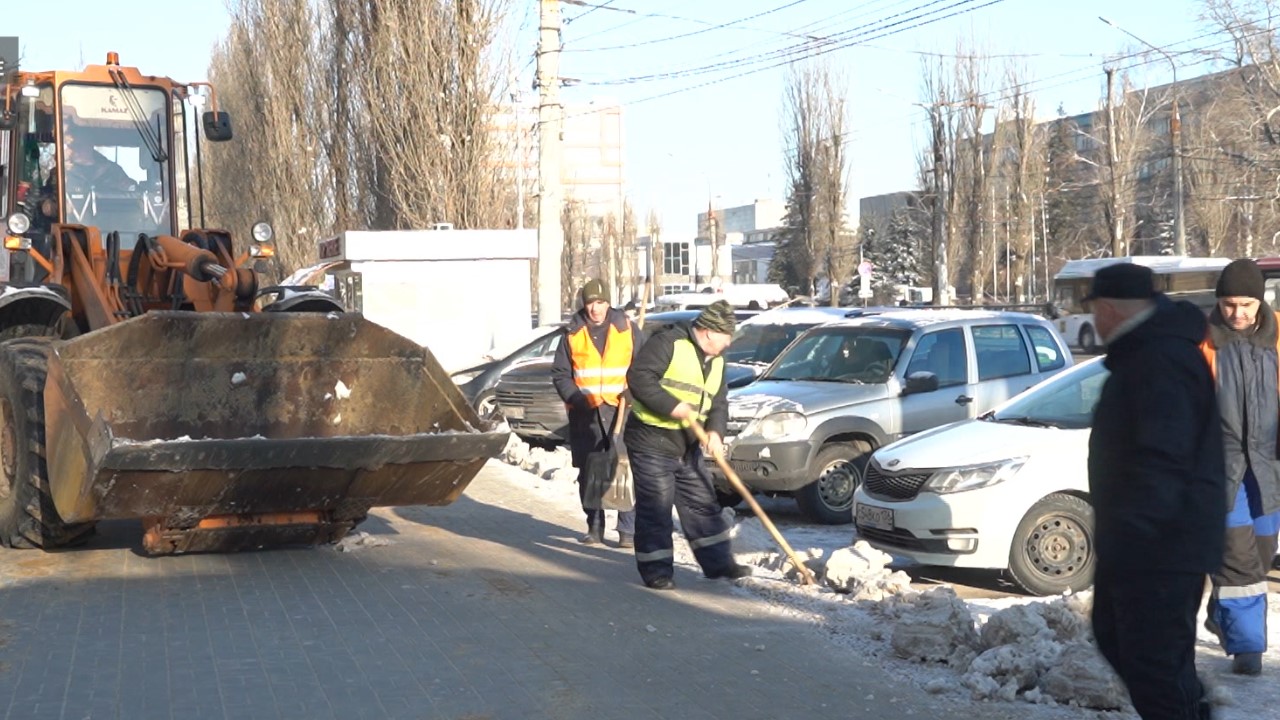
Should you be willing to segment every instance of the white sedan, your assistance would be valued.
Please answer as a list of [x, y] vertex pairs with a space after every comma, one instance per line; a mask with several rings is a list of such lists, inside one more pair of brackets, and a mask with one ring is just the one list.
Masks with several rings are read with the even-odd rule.
[[1017, 584], [1030, 593], [1044, 595], [1084, 589], [1091, 584], [1094, 565], [1093, 512], [1088, 493], [1087, 471], [1088, 441], [1093, 411], [1108, 373], [1100, 357], [1074, 367], [1030, 389], [980, 417], [933, 429], [885, 446], [874, 454], [855, 497], [855, 522], [859, 536], [882, 550], [928, 565], [1007, 570]]

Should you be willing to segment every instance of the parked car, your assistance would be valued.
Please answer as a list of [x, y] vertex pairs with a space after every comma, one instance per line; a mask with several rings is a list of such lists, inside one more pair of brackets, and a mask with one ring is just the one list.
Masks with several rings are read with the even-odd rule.
[[763, 373], [787, 346], [807, 330], [818, 325], [884, 310], [879, 309], [796, 306], [787, 306], [760, 313], [741, 322], [735, 332], [731, 346], [723, 355], [730, 366], [729, 373], [732, 377], [727, 385], [731, 388], [742, 387]]
[[[495, 380], [493, 400], [497, 413], [505, 418], [514, 433], [529, 443], [540, 446], [552, 446], [568, 442], [568, 419], [566, 409], [551, 381], [552, 356], [557, 346], [560, 335], [557, 331], [554, 335], [556, 343], [545, 354], [511, 368]], [[701, 310], [682, 310], [646, 315], [644, 332], [648, 334], [674, 323], [690, 323], [697, 317]], [[733, 386], [749, 383], [758, 374], [758, 370], [748, 365], [732, 365], [726, 368], [726, 382]], [[736, 311], [739, 321], [743, 323], [757, 315], [757, 311]]]
[[855, 526], [860, 537], [879, 548], [922, 564], [1007, 571], [1015, 583], [1028, 593], [1045, 596], [1084, 589], [1091, 584], [1094, 565], [1093, 510], [1089, 500], [1087, 474], [1088, 440], [1095, 405], [1108, 374], [1101, 358], [1094, 358], [1056, 376], [978, 418], [929, 431], [886, 446], [873, 454], [861, 487], [856, 492]]
[[[859, 316], [812, 328], [792, 343], [754, 383], [730, 392], [727, 460], [751, 491], [792, 495], [807, 518], [825, 524], [851, 523], [854, 491], [873, 450], [892, 441], [948, 423], [974, 417], [1073, 364], [1068, 346], [1046, 319], [1022, 313], [954, 310], [868, 310]], [[728, 484], [713, 465], [718, 487], [728, 494]]]
[[453, 373], [451, 377], [467, 400], [481, 417], [489, 417], [496, 409], [496, 386], [503, 375], [515, 367], [534, 361], [552, 356], [561, 338], [561, 325], [535, 327], [531, 332], [532, 339], [524, 338], [518, 347], [513, 350], [500, 349], [484, 363]]

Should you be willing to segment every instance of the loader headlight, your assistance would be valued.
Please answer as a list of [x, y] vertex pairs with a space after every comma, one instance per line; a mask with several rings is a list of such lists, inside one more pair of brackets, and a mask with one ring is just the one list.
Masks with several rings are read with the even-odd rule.
[[980, 465], [939, 470], [934, 473], [921, 489], [925, 491], [937, 493], [948, 493], [966, 491], [986, 487], [1000, 483], [1016, 475], [1028, 458], [1023, 456]]
[[274, 236], [273, 230], [269, 223], [263, 222], [258, 222], [252, 226], [251, 232], [253, 239], [256, 243], [267, 243], [271, 242]]
[[6, 225], [9, 232], [14, 235], [23, 235], [29, 230], [31, 222], [29, 217], [23, 213], [20, 212], [10, 215], [7, 219]]
[[803, 432], [807, 425], [807, 419], [803, 414], [794, 412], [777, 412], [752, 421], [743, 431], [742, 436], [747, 437], [757, 437], [767, 440], [775, 440]]

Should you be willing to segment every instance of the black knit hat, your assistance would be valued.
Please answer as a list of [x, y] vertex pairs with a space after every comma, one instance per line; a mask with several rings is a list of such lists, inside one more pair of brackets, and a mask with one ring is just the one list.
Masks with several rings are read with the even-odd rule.
[[1215, 293], [1217, 298], [1230, 297], [1249, 297], [1261, 301], [1265, 300], [1265, 282], [1261, 271], [1254, 261], [1246, 258], [1233, 261], [1224, 268], [1217, 282]]
[[702, 310], [693, 323], [694, 327], [699, 327], [714, 332], [729, 334], [733, 334], [736, 324], [736, 319], [733, 306], [725, 300], [718, 300]]
[[1155, 296], [1153, 273], [1148, 267], [1131, 263], [1117, 263], [1098, 269], [1094, 275], [1090, 294], [1082, 300], [1091, 301], [1099, 298], [1116, 299], [1146, 299]]

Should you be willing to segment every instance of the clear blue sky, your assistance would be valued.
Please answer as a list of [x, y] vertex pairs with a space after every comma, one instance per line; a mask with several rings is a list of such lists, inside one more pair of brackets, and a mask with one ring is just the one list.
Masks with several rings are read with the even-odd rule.
[[[745, 204], [758, 197], [784, 198], [784, 138], [781, 129], [784, 68], [775, 67], [734, 79], [723, 78], [760, 66], [735, 63], [726, 71], [613, 85], [608, 82], [766, 56], [805, 43], [799, 36], [844, 38], [843, 47], [822, 56], [847, 77], [852, 129], [850, 211], [855, 214], [858, 197], [914, 187], [916, 157], [925, 140], [925, 119], [921, 108], [921, 52], [954, 52], [958, 39], [969, 39], [992, 55], [1020, 54], [1041, 115], [1049, 118], [1060, 104], [1069, 114], [1094, 108], [1101, 94], [1102, 66], [1108, 57], [1142, 49], [1135, 41], [1096, 19], [1101, 14], [1149, 42], [1173, 51], [1222, 45], [1198, 19], [1200, 0], [993, 0], [935, 0], [585, 0], [605, 7], [594, 9], [564, 4], [562, 76], [582, 81], [564, 91], [567, 102], [614, 96], [625, 104], [628, 194], [642, 219], [651, 205], [659, 211], [667, 234], [696, 232], [695, 213], [706, 208], [709, 193], [718, 207]], [[114, 5], [96, 0], [50, 0], [39, 13], [11, 14], [2, 32], [23, 37], [24, 68], [51, 69], [102, 61], [108, 49], [118, 51], [124, 63], [181, 80], [205, 79], [209, 51], [226, 32], [227, 14], [223, 0], [132, 0]], [[509, 17], [511, 51], [524, 88], [530, 87], [537, 20], [537, 0], [518, 0]], [[1132, 70], [1137, 84], [1168, 82], [1168, 62], [1152, 54], [1149, 63]], [[1191, 55], [1182, 55], [1181, 78], [1199, 72]], [[994, 59], [992, 72], [1002, 76], [1004, 59]], [[946, 20], [937, 17], [968, 8], [977, 8]], [[48, 30], [50, 15], [57, 17], [57, 33]], [[762, 13], [758, 18], [716, 27]]]

